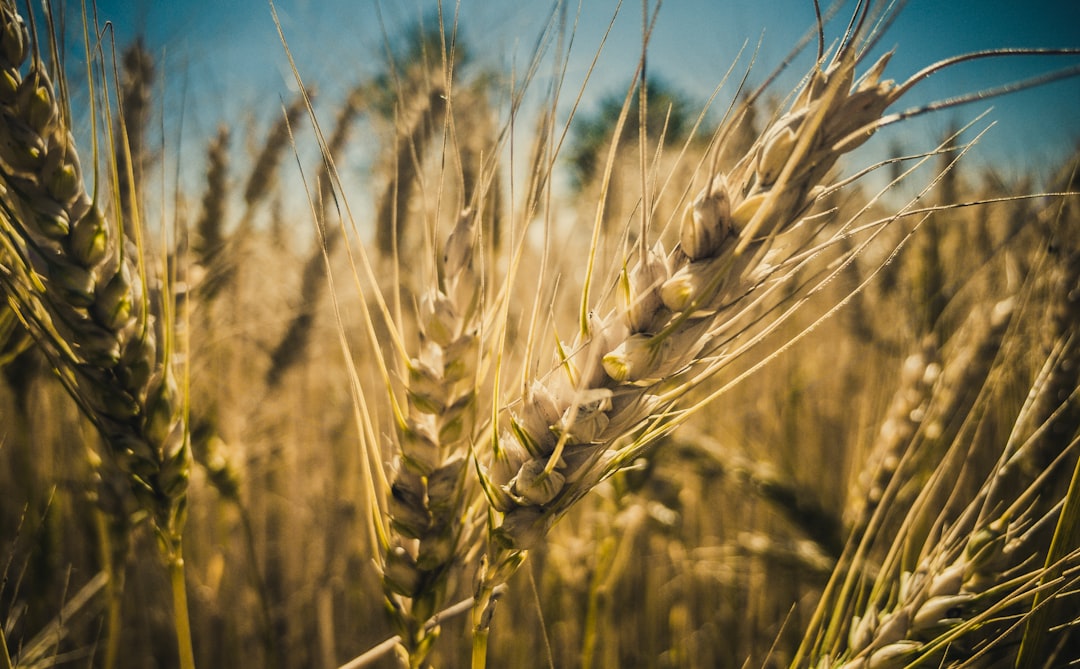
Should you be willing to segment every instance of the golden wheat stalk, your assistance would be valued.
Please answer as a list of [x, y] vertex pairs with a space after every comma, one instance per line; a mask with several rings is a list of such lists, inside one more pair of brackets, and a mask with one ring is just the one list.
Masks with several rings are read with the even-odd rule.
[[[836, 245], [837, 237], [807, 251], [803, 241], [815, 229], [816, 207], [843, 182], [831, 184], [831, 173], [841, 156], [864, 144], [876, 130], [916, 112], [886, 115], [886, 111], [928, 73], [960, 60], [940, 63], [899, 84], [882, 78], [891, 54], [884, 55], [857, 77], [856, 71], [867, 45], [876, 38], [874, 23], [887, 20], [891, 9], [860, 1], [848, 33], [830, 60], [812, 69], [788, 110], [767, 126], [748, 151], [729, 171], [707, 174], [705, 188], [685, 211], [676, 248], [668, 253], [661, 244], [646, 247], [647, 221], [643, 225], [638, 252], [625, 262], [616, 287], [621, 305], [604, 313], [589, 301], [598, 232], [594, 236], [588, 262], [577, 340], [557, 348], [554, 367], [527, 385], [521, 396], [510, 398], [481, 458], [481, 484], [494, 513], [491, 531], [493, 542], [477, 592], [476, 636], [486, 635], [492, 586], [503, 583], [554, 523], [599, 482], [633, 461], [656, 439], [688, 415], [676, 406], [688, 391], [730, 363], [745, 348], [733, 345], [753, 318], [768, 333], [799, 305], [785, 306], [778, 287], [792, 281], [797, 270]], [[478, 642], [473, 662], [482, 666], [485, 642]], [[760, 316], [779, 305], [780, 317]], [[850, 262], [851, 254], [835, 261], [840, 267]]]
[[470, 449], [475, 437], [477, 421], [477, 381], [485, 364], [480, 357], [481, 290], [472, 254], [478, 225], [473, 211], [465, 210], [450, 235], [438, 264], [438, 285], [425, 293], [420, 304], [420, 355], [406, 361], [406, 411], [397, 410], [396, 453], [388, 503], [390, 530], [382, 559], [383, 582], [392, 619], [402, 642], [403, 664], [412, 668], [422, 666], [440, 629], [426, 623], [445, 606], [480, 530], [472, 504], [468, 482]]
[[[474, 664], [482, 666], [486, 657], [486, 635], [499, 589], [553, 524], [598, 483], [623, 468], [703, 403], [684, 409], [679, 405], [691, 388], [716, 374], [783, 322], [801, 302], [781, 293], [805, 267], [821, 273], [809, 292], [822, 288], [870, 243], [838, 251], [849, 238], [876, 231], [912, 212], [905, 210], [853, 231], [846, 225], [821, 241], [826, 198], [857, 178], [834, 183], [832, 173], [840, 157], [861, 145], [879, 128], [930, 108], [886, 116], [886, 110], [922, 78], [954, 61], [937, 64], [900, 85], [882, 78], [888, 54], [855, 76], [876, 34], [870, 25], [888, 22], [889, 14], [876, 15], [874, 3], [859, 2], [850, 29], [829, 62], [821, 58], [787, 110], [771, 123], [732, 168], [721, 173], [714, 163], [705, 179], [706, 187], [685, 212], [673, 251], [648, 238], [655, 233], [645, 214], [637, 250], [621, 259], [620, 273], [611, 282], [620, 303], [594, 303], [591, 298], [602, 215], [598, 212], [593, 243], [589, 246], [578, 336], [574, 342], [556, 345], [553, 364], [539, 373], [524, 371], [521, 389], [476, 413], [492, 417], [477, 433], [485, 435], [471, 446], [490, 520], [490, 547], [476, 590]], [[393, 465], [379, 469], [386, 450], [352, 367], [359, 427], [365, 436], [365, 477], [372, 494], [370, 532], [390, 595], [412, 600], [423, 590], [423, 569], [418, 563], [426, 533], [434, 526], [430, 498], [431, 477], [443, 460], [442, 441], [431, 438], [431, 421], [456, 404], [456, 391], [446, 366], [451, 337], [437, 334], [462, 332], [458, 316], [443, 319], [433, 299], [421, 310], [421, 330], [444, 340], [426, 350], [427, 358], [406, 353], [400, 319], [392, 317], [367, 256], [361, 251], [362, 268], [377, 306], [361, 310], [372, 345], [387, 344], [375, 335], [375, 316], [389, 322], [390, 346], [407, 362], [406, 410], [395, 407], [398, 432]], [[508, 291], [485, 305], [484, 319], [493, 322], [498, 335], [481, 341], [495, 361], [496, 388], [508, 345]], [[388, 389], [399, 383], [379, 359], [379, 376]], [[643, 174], [643, 212], [652, 210]], [[525, 350], [532, 351], [535, 319], [530, 324]], [[423, 619], [413, 615], [410, 630], [416, 630]], [[414, 420], [419, 413], [428, 425], [422, 430]], [[828, 269], [820, 270], [811, 263], [823, 260]], [[425, 642], [405, 637], [402, 645]]]
[[[137, 265], [138, 251], [105, 217], [83, 187], [81, 167], [65, 113], [61, 109], [43, 62], [36, 53], [31, 57], [29, 35], [12, 5], [3, 5], [4, 80], [13, 88], [3, 107], [3, 172], [2, 229], [7, 261], [2, 274], [10, 302], [45, 347], [66, 386], [109, 443], [115, 457], [131, 478], [134, 492], [153, 513], [158, 527], [165, 533], [181, 526], [188, 457], [182, 393], [167, 356], [168, 346], [160, 347], [144, 276]], [[19, 69], [28, 58], [30, 67], [24, 77]]]
[[47, 356], [60, 380], [103, 437], [108, 453], [126, 477], [131, 490], [151, 518], [172, 571], [182, 665], [192, 666], [180, 546], [185, 514], [190, 455], [185, 396], [173, 365], [168, 298], [155, 303], [139, 246], [103, 215], [102, 204], [86, 192], [62, 87], [59, 95], [30, 31], [10, 0], [4, 0], [0, 10], [0, 238], [4, 263], [0, 275], [9, 302]]
[[[988, 342], [978, 342], [974, 356], [964, 350], [950, 365], [977, 369], [945, 369], [924, 425], [919, 428], [923, 448], [905, 451], [896, 477], [884, 488], [882, 504], [870, 519], [871, 533], [854, 536], [858, 551], [846, 561], [848, 572], [833, 575], [841, 590], [828, 589], [818, 610], [828, 623], [811, 625], [804, 642], [813, 646], [812, 664], [850, 669], [957, 664], [981, 666], [1007, 662], [1011, 666], [1042, 666], [1075, 623], [1075, 596], [1080, 564], [1076, 541], [1080, 527], [1077, 456], [1079, 419], [1076, 369], [1077, 275], [1074, 250], [1044, 269], [1050, 277], [1050, 328], [1053, 340], [1027, 400], [1013, 421], [1011, 435], [998, 435], [988, 427], [987, 403], [994, 400], [984, 389], [972, 405], [956, 407], [960, 383], [976, 385], [971, 377], [1000, 378], [1000, 357], [988, 373], [986, 362], [971, 360], [1001, 346], [1003, 324], [1014, 309], [1013, 299], [996, 305], [988, 322]], [[964, 417], [965, 429], [946, 432], [948, 452], [927, 466], [925, 447], [942, 428], [934, 423], [951, 411]], [[892, 506], [907, 510], [899, 528], [886, 530], [882, 519]], [[913, 503], [901, 497], [921, 471], [931, 471]], [[979, 452], [989, 452], [997, 457], [987, 473], [978, 472]], [[878, 574], [871, 586], [860, 580], [863, 567], [875, 567]], [[1003, 346], [1028, 346], [1013, 329]], [[975, 495], [966, 500], [963, 491], [974, 483]], [[859, 590], [869, 592], [866, 601], [856, 605]], [[880, 565], [873, 565], [874, 554], [886, 552]]]
[[482, 479], [488, 499], [502, 519], [492, 530], [499, 547], [486, 580], [500, 583], [515, 569], [523, 551], [539, 543], [550, 526], [593, 486], [629, 462], [662, 431], [676, 402], [691, 386], [717, 370], [718, 352], [744, 301], [778, 269], [777, 258], [767, 256], [775, 241], [802, 221], [825, 190], [824, 181], [840, 156], [863, 143], [877, 126], [885, 109], [894, 102], [901, 87], [880, 78], [888, 57], [884, 57], [856, 81], [857, 49], [850, 40], [827, 65], [814, 71], [790, 110], [768, 126], [746, 155], [726, 174], [713, 174], [682, 220], [677, 247], [668, 254], [660, 244], [641, 251], [633, 264], [628, 261], [617, 281], [621, 306], [603, 316], [590, 309], [585, 291], [579, 340], [559, 350], [556, 369], [532, 383], [523, 397], [513, 402], [501, 429], [493, 436]]

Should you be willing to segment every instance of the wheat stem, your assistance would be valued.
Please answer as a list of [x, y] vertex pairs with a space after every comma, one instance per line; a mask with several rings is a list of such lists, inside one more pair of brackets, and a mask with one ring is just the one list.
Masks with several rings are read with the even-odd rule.
[[108, 525], [110, 518], [108, 514], [100, 508], [95, 511], [95, 516], [101, 548], [103, 571], [108, 574], [107, 594], [106, 635], [102, 665], [102, 669], [113, 669], [116, 665], [121, 642], [122, 600], [124, 585], [124, 565], [118, 565], [114, 557], [115, 552]]
[[[393, 636], [371, 648], [338, 668], [339, 669], [360, 669], [368, 666], [383, 656], [393, 651], [402, 641], [401, 636]], [[444, 621], [454, 618], [471, 610], [473, 603], [473, 598], [469, 597], [446, 608], [428, 620], [424, 625], [429, 628], [434, 628]]]
[[487, 664], [488, 644], [490, 629], [490, 621], [501, 593], [501, 587], [486, 579], [482, 579], [479, 587], [472, 600], [472, 624], [471, 661], [470, 665], [471, 669], [485, 669]]
[[7, 644], [6, 636], [4, 632], [4, 625], [0, 624], [0, 669], [13, 669], [12, 661], [9, 652]]
[[178, 646], [178, 656], [180, 669], [195, 669], [194, 657], [186, 591], [185, 574], [185, 565], [182, 555], [180, 540], [176, 540], [173, 547], [173, 551], [168, 560], [169, 573], [173, 599], [174, 613], [173, 619]]

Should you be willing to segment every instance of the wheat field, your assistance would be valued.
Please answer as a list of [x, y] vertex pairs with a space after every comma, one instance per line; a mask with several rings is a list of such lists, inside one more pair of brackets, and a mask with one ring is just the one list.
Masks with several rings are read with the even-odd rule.
[[[973, 157], [994, 116], [972, 103], [1064, 81], [1076, 100], [1080, 48], [1069, 44], [1007, 45], [894, 73], [888, 28], [904, 4], [863, 0], [821, 8], [789, 59], [761, 62], [750, 39], [737, 60], [710, 73], [717, 88], [686, 94], [648, 66], [650, 32], [667, 7], [647, 2], [620, 12], [640, 15], [641, 44], [614, 92], [592, 104], [595, 80], [571, 85], [568, 45], [576, 35], [575, 4], [554, 3], [528, 60], [511, 72], [492, 71], [447, 2], [385, 41], [385, 61], [371, 74], [327, 94], [294, 59], [293, 25], [267, 3], [293, 92], [248, 120], [222, 116], [173, 184], [162, 95], [159, 49], [136, 35], [118, 34], [94, 8], [0, 3], [0, 669], [19, 667], [583, 667], [784, 667], [1069, 667], [1080, 663], [1080, 153], [1018, 173]], [[929, 100], [910, 98], [931, 76], [971, 62], [1037, 59], [1042, 71]]]

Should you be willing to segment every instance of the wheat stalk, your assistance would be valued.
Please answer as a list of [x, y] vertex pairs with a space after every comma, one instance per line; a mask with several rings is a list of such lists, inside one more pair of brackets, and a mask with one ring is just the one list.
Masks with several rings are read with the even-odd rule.
[[402, 644], [402, 663], [410, 667], [421, 667], [440, 631], [426, 622], [443, 608], [479, 531], [467, 481], [469, 454], [477, 423], [477, 387], [485, 362], [481, 358], [481, 286], [473, 257], [477, 224], [473, 211], [465, 210], [450, 235], [438, 263], [438, 285], [422, 297], [419, 316], [421, 345], [419, 355], [406, 361], [406, 411], [396, 410], [396, 454], [388, 504], [390, 530], [381, 561], [386, 600]]
[[601, 316], [588, 306], [588, 276], [577, 342], [559, 349], [556, 369], [533, 382], [511, 406], [501, 429], [492, 438], [481, 479], [489, 502], [502, 519], [492, 527], [496, 547], [476, 600], [481, 611], [486, 604], [484, 593], [512, 573], [528, 548], [538, 545], [549, 527], [598, 482], [631, 461], [671, 423], [673, 406], [688, 389], [717, 370], [723, 357], [717, 355], [741, 309], [741, 302], [776, 271], [777, 258], [766, 256], [776, 240], [797, 226], [825, 190], [823, 183], [839, 156], [863, 143], [902, 88], [881, 78], [887, 55], [855, 82], [856, 48], [850, 41], [823, 67], [814, 71], [790, 110], [767, 127], [748, 152], [727, 174], [714, 173], [680, 222], [678, 247], [668, 254], [661, 245], [646, 248], [644, 230], [634, 263], [627, 262], [617, 282], [621, 306]]
[[[617, 282], [618, 307], [603, 313], [591, 303], [590, 296], [603, 204], [598, 207], [575, 342], [558, 346], [553, 369], [526, 384], [522, 395], [510, 398], [480, 460], [481, 484], [492, 510], [491, 544], [476, 592], [474, 666], [483, 666], [493, 587], [505, 582], [556, 521], [599, 482], [630, 463], [663, 434], [689, 415], [676, 407], [687, 391], [717, 372], [746, 349], [730, 344], [775, 303], [779, 286], [795, 283], [795, 270], [834, 245], [835, 239], [808, 251], [797, 250], [813, 226], [815, 206], [842, 184], [830, 185], [830, 174], [840, 157], [863, 144], [877, 129], [911, 114], [884, 115], [887, 109], [939, 64], [900, 84], [882, 78], [890, 53], [855, 77], [866, 44], [877, 38], [871, 23], [888, 21], [888, 9], [875, 18], [873, 3], [859, 3], [847, 34], [831, 59], [814, 68], [788, 110], [766, 127], [747, 153], [724, 173], [714, 170], [680, 222], [678, 245], [669, 253], [658, 243], [649, 248], [647, 203], [636, 253], [625, 261]], [[786, 317], [757, 321], [767, 333]], [[626, 107], [614, 133], [618, 137]]]
[[[834, 183], [832, 173], [840, 157], [861, 145], [876, 129], [935, 107], [885, 116], [886, 110], [941, 63], [900, 84], [882, 80], [888, 54], [855, 76], [876, 36], [874, 22], [888, 23], [890, 9], [877, 16], [871, 3], [859, 3], [850, 29], [830, 60], [821, 58], [785, 113], [771, 121], [742, 158], [722, 174], [713, 162], [704, 187], [678, 224], [678, 245], [670, 252], [654, 239], [652, 184], [642, 168], [643, 217], [637, 248], [619, 259], [618, 276], [611, 283], [619, 303], [594, 302], [603, 206], [598, 207], [587, 267], [576, 340], [556, 345], [551, 366], [535, 373], [528, 352], [521, 383], [505, 397], [497, 394], [509, 348], [508, 289], [475, 313], [442, 281], [420, 301], [421, 354], [408, 354], [400, 318], [393, 318], [365, 253], [359, 256], [378, 305], [361, 310], [372, 345], [388, 343], [375, 334], [374, 315], [390, 323], [390, 348], [405, 362], [403, 378], [396, 380], [379, 359], [381, 381], [389, 388], [405, 389], [404, 401], [391, 390], [395, 424], [394, 459], [386, 471], [364, 471], [367, 485], [383, 494], [373, 504], [370, 532], [406, 663], [423, 663], [434, 637], [424, 622], [438, 600], [427, 588], [432, 571], [421, 562], [426, 551], [436, 572], [448, 564], [443, 557], [463, 551], [463, 544], [445, 541], [446, 528], [467, 527], [473, 516], [456, 469], [448, 476], [452, 515], [433, 508], [431, 489], [447, 459], [468, 447], [478, 475], [489, 522], [489, 546], [477, 582], [474, 611], [474, 666], [485, 663], [487, 631], [501, 587], [553, 524], [602, 481], [629, 464], [704, 403], [680, 407], [690, 389], [713, 376], [771, 333], [805, 300], [789, 288], [819, 291], [871, 243], [843, 248], [845, 242], [867, 232], [871, 238], [895, 219], [928, 213], [905, 210], [851, 231], [851, 223], [815, 242], [824, 229], [826, 199], [861, 175]], [[482, 339], [479, 356], [492, 356], [498, 405], [476, 413], [491, 420], [467, 430], [474, 443], [443, 435], [437, 420], [456, 421], [459, 400], [475, 402], [479, 364], [470, 353], [451, 361], [454, 338], [475, 328], [471, 319], [494, 322], [497, 336]], [[359, 425], [366, 441], [365, 468], [387, 451], [351, 367]], [[398, 136], [397, 165], [419, 170], [418, 157], [429, 139], [417, 121]], [[379, 204], [380, 249], [394, 254], [396, 234], [391, 193]], [[447, 369], [455, 361], [471, 371], [471, 385]], [[417, 177], [412, 172], [394, 180], [400, 190]], [[795, 275], [804, 268], [819, 274], [805, 283]], [[534, 350], [533, 318], [524, 349]], [[434, 274], [453, 278], [456, 272], [436, 266]], [[511, 275], [520, 268], [517, 256], [510, 261]]]
[[[982, 664], [1030, 662], [1053, 653], [1053, 638], [1075, 621], [1068, 608], [1074, 603], [1080, 554], [1076, 549], [1078, 479], [1075, 358], [1076, 314], [1076, 269], [1069, 254], [1057, 266], [1050, 312], [1055, 342], [1004, 444], [996, 443], [993, 430], [979, 427], [989, 398], [984, 391], [973, 406], [956, 406], [955, 379], [935, 390], [925, 423], [919, 428], [925, 441], [940, 428], [930, 424], [954, 412], [975, 425], [944, 437], [950, 448], [943, 461], [931, 463], [932, 474], [913, 504], [905, 505], [901, 498], [905, 480], [919, 469], [911, 451], [904, 454], [899, 475], [886, 487], [882, 503], [911, 508], [895, 536], [881, 529], [881, 509], [870, 522], [876, 531], [855, 538], [863, 543], [850, 565], [866, 564], [870, 545], [880, 536], [887, 554], [864, 607], [855, 615], [848, 599], [858, 588], [853, 568], [848, 572], [844, 596], [824, 598], [821, 606], [832, 608], [830, 626], [816, 642], [816, 666], [839, 666], [847, 668], [920, 666], [951, 663]], [[985, 357], [1000, 344], [1004, 324], [1013, 309], [1013, 300], [995, 305], [985, 340], [950, 364], [976, 368], [959, 370], [965, 384], [974, 382], [969, 376], [986, 377], [986, 363], [969, 359]], [[966, 462], [980, 447], [996, 449], [997, 461], [978, 487], [976, 495], [965, 503], [962, 490], [977, 474]]]
[[231, 135], [228, 125], [221, 125], [207, 148], [206, 187], [202, 198], [200, 214], [194, 227], [195, 232], [192, 248], [195, 254], [195, 266], [198, 270], [195, 284], [209, 301], [220, 288], [222, 270], [218, 258], [225, 245], [226, 239], [225, 232], [228, 185], [228, 151]]
[[8, 300], [50, 360], [56, 374], [103, 437], [110, 457], [115, 461], [142, 507], [149, 513], [172, 571], [182, 665], [192, 667], [180, 544], [184, 519], [190, 455], [185, 416], [186, 401], [170, 358], [173, 344], [168, 338], [170, 326], [166, 301], [159, 304], [164, 323], [155, 324], [151, 295], [139, 248], [105, 217], [98, 202], [86, 192], [62, 88], [56, 89], [31, 34], [11, 1], [0, 4], [0, 73], [4, 87], [0, 95], [0, 242], [5, 260], [0, 275]]

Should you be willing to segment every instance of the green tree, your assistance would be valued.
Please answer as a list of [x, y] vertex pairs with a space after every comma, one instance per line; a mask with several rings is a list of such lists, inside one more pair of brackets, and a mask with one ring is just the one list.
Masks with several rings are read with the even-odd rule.
[[[598, 175], [606, 148], [614, 138], [614, 130], [624, 105], [625, 93], [613, 93], [601, 99], [595, 111], [579, 118], [573, 122], [572, 141], [566, 156], [570, 165], [572, 184], [578, 190], [582, 189]], [[657, 140], [663, 132], [665, 144], [671, 145], [685, 140], [691, 131], [699, 108], [689, 97], [680, 92], [663, 79], [654, 75], [646, 78], [646, 136], [652, 141]], [[640, 95], [635, 82], [635, 89], [619, 141], [620, 145], [636, 146], [640, 131]]]

